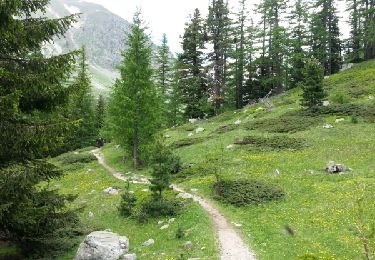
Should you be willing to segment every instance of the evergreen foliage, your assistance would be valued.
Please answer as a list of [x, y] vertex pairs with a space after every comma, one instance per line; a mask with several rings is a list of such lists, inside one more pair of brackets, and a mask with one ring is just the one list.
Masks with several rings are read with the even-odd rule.
[[322, 66], [320, 65], [318, 60], [314, 59], [308, 59], [305, 64], [304, 69], [303, 76], [304, 74], [304, 80], [302, 84], [303, 96], [302, 105], [311, 108], [317, 106], [321, 106], [324, 98], [326, 96], [323, 87], [323, 80], [324, 70]]
[[[70, 195], [60, 195], [57, 190], [51, 188], [47, 182], [62, 177], [62, 172], [43, 158], [57, 153], [66, 139], [73, 130], [75, 123], [61, 113], [68, 102], [71, 91], [66, 83], [74, 68], [76, 51], [58, 56], [46, 57], [41, 54], [43, 43], [52, 41], [52, 37], [63, 36], [78, 16], [73, 15], [57, 19], [49, 19], [42, 17], [35, 17], [35, 13], [44, 13], [49, 0], [35, 1], [14, 1], [0, 1], [0, 187], [0, 240], [15, 242], [23, 251], [26, 256], [32, 252], [51, 251], [69, 246], [72, 242], [71, 238], [76, 234], [78, 226], [78, 218], [76, 210], [66, 207], [75, 197]], [[49, 257], [54, 254], [49, 252]]]
[[95, 144], [95, 140], [98, 135], [98, 127], [95, 121], [95, 115], [94, 100], [91, 89], [91, 84], [89, 75], [85, 48], [82, 47], [80, 54], [78, 65], [78, 73], [71, 87], [72, 89], [69, 99], [68, 116], [73, 119], [79, 121], [79, 126], [65, 144], [66, 150], [73, 150], [87, 146], [91, 146]]
[[160, 100], [158, 97], [156, 88], [152, 80], [153, 72], [151, 66], [151, 50], [149, 38], [145, 32], [139, 12], [137, 12], [134, 17], [133, 24], [129, 35], [127, 44], [128, 48], [123, 54], [124, 60], [120, 69], [121, 73], [121, 79], [117, 80], [114, 86], [108, 106], [108, 127], [115, 142], [124, 147], [129, 154], [132, 154], [134, 167], [140, 167], [146, 158], [149, 147], [153, 142], [155, 134], [160, 126], [160, 115], [159, 117]]
[[96, 106], [96, 127], [99, 130], [103, 128], [105, 120], [106, 108], [106, 103], [105, 99], [103, 95], [99, 95]]
[[185, 108], [185, 118], [204, 118], [205, 114], [209, 113], [207, 110], [207, 100], [209, 97], [207, 82], [207, 77], [203, 66], [204, 58], [203, 51], [205, 39], [205, 34], [202, 17], [199, 10], [195, 9], [194, 13], [190, 20], [186, 25], [184, 34], [182, 38], [182, 45], [183, 53], [179, 56], [180, 66], [180, 77], [181, 75], [180, 86], [181, 101]]

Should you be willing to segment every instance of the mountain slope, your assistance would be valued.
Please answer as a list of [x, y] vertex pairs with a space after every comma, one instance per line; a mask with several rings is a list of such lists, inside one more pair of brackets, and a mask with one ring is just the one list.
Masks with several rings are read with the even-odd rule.
[[122, 59], [121, 52], [125, 47], [124, 43], [126, 38], [126, 33], [129, 32], [130, 23], [122, 18], [112, 13], [103, 7], [99, 5], [94, 4], [83, 1], [71, 0], [52, 0], [47, 12], [47, 16], [57, 18], [76, 13], [81, 13], [79, 21], [75, 24], [73, 28], [68, 31], [64, 38], [56, 39], [53, 45], [46, 46], [46, 54], [56, 54], [78, 49], [84, 45], [86, 48], [88, 61], [90, 65], [90, 70], [92, 74], [93, 85], [96, 92], [108, 92], [108, 87], [112, 85], [113, 81], [118, 75], [116, 68], [120, 63]]
[[[214, 118], [193, 124], [188, 124], [165, 132], [168, 142], [190, 167], [177, 175], [177, 179], [186, 190], [197, 189], [200, 195], [215, 200], [211, 190], [216, 178], [214, 173], [227, 180], [244, 179], [255, 179], [278, 185], [288, 194], [284, 200], [263, 204], [259, 206], [236, 207], [216, 200], [217, 205], [225, 216], [235, 223], [240, 223], [243, 236], [255, 251], [259, 259], [358, 259], [365, 254], [360, 237], [371, 232], [370, 227], [374, 224], [375, 200], [375, 130], [375, 60], [356, 65], [351, 69], [332, 76], [325, 80], [325, 86], [329, 96], [330, 106], [317, 113], [302, 112], [299, 103], [301, 91], [297, 89], [272, 98], [273, 108], [266, 110], [262, 104], [256, 104], [239, 111], [231, 111]], [[325, 172], [325, 167], [330, 159], [353, 169], [341, 175], [330, 175]], [[374, 253], [375, 238], [370, 238], [370, 252]], [[199, 127], [205, 128], [204, 132], [194, 132]], [[334, 127], [330, 129], [322, 128], [328, 123]], [[358, 208], [358, 202], [362, 198], [361, 209]], [[362, 220], [365, 224], [359, 231]], [[363, 217], [358, 217], [362, 210]]]

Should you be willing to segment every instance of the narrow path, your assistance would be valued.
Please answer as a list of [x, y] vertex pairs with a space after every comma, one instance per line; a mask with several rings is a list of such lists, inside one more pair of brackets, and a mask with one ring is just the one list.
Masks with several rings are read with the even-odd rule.
[[[225, 218], [212, 203], [199, 196], [192, 194], [185, 193], [184, 190], [172, 184], [173, 189], [179, 192], [187, 194], [195, 201], [201, 205], [204, 210], [206, 210], [212, 219], [216, 230], [220, 247], [220, 260], [256, 260], [255, 254], [251, 251], [238, 234]], [[128, 180], [128, 179], [107, 164], [102, 154], [100, 153], [100, 149], [96, 149], [91, 151], [96, 157], [101, 165], [107, 170], [116, 178], [124, 181]], [[142, 182], [141, 184], [147, 184]]]

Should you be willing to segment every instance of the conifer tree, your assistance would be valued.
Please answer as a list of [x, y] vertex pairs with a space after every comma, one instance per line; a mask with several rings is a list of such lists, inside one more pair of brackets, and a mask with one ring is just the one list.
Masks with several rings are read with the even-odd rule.
[[170, 83], [170, 73], [171, 69], [170, 64], [171, 63], [170, 58], [170, 52], [168, 44], [168, 42], [166, 34], [163, 34], [161, 45], [158, 50], [157, 57], [157, 68], [156, 77], [157, 81], [156, 81], [160, 92], [163, 97], [167, 97], [166, 96]]
[[160, 100], [157, 95], [156, 87], [153, 83], [152, 79], [153, 71], [151, 67], [151, 49], [149, 37], [146, 34], [139, 12], [137, 12], [134, 17], [132, 27], [127, 42], [128, 49], [122, 53], [124, 59], [120, 69], [121, 74], [121, 78], [116, 81], [111, 96], [108, 107], [108, 126], [111, 132], [113, 139], [127, 151], [133, 158], [133, 164], [135, 168], [140, 167], [146, 158], [148, 147], [153, 142], [155, 134], [160, 126]]
[[289, 23], [291, 24], [290, 33], [291, 37], [290, 44], [291, 49], [290, 66], [290, 81], [289, 88], [295, 88], [299, 82], [303, 81], [303, 75], [304, 61], [306, 57], [305, 48], [307, 47], [308, 33], [307, 28], [308, 18], [308, 14], [306, 6], [308, 1], [300, 0], [296, 0], [294, 9], [293, 9], [289, 18]]
[[183, 118], [183, 108], [181, 98], [181, 89], [180, 87], [182, 83], [182, 71], [181, 67], [182, 67], [181, 63], [179, 59], [174, 59], [171, 74], [172, 72], [171, 79], [171, 83], [170, 90], [168, 94], [167, 119], [168, 126], [176, 126], [184, 121]]
[[244, 101], [248, 103], [252, 99], [256, 98], [256, 86], [258, 85], [256, 79], [256, 68], [257, 70], [256, 63], [256, 43], [257, 29], [254, 25], [253, 21], [251, 20], [249, 25], [246, 30], [247, 32], [247, 41], [245, 53], [246, 80], [244, 88]]
[[302, 83], [303, 94], [302, 105], [306, 107], [311, 108], [322, 105], [325, 94], [323, 87], [324, 68], [320, 64], [318, 60], [314, 58], [310, 59], [307, 59], [305, 64], [303, 73], [304, 77], [304, 81]]
[[194, 13], [190, 20], [186, 25], [183, 37], [182, 38], [182, 45], [183, 53], [178, 58], [180, 63], [181, 79], [181, 92], [181, 101], [185, 107], [185, 118], [202, 118], [205, 116], [208, 96], [208, 91], [206, 75], [203, 65], [204, 58], [202, 49], [204, 48], [205, 34], [202, 18], [199, 9], [195, 9]]
[[312, 39], [312, 52], [313, 56], [319, 60], [324, 67], [326, 75], [330, 75], [336, 73], [340, 70], [341, 66], [341, 45], [339, 28], [338, 23], [338, 18], [336, 12], [335, 4], [334, 0], [316, 0], [314, 8], [315, 8], [314, 13], [315, 12], [312, 16], [312, 23], [311, 27]]
[[69, 117], [81, 121], [79, 126], [68, 141], [66, 143], [67, 150], [72, 150], [88, 146], [93, 145], [98, 134], [98, 129], [95, 122], [94, 99], [92, 94], [91, 85], [91, 81], [89, 76], [88, 67], [86, 56], [86, 52], [84, 47], [82, 47], [80, 54], [78, 65], [78, 74], [75, 80], [72, 85], [72, 92], [70, 96]]
[[96, 106], [96, 126], [99, 131], [104, 126], [106, 109], [106, 103], [103, 95], [101, 93], [98, 98], [98, 100]]
[[209, 8], [209, 12], [207, 20], [207, 31], [208, 41], [212, 46], [213, 51], [209, 55], [209, 59], [211, 63], [210, 68], [213, 72], [212, 82], [209, 83], [212, 85], [212, 91], [213, 103], [215, 107], [216, 113], [218, 113], [224, 101], [225, 97], [226, 77], [227, 59], [230, 46], [229, 34], [230, 34], [231, 21], [229, 15], [228, 3], [223, 0], [211, 0]]
[[[56, 154], [74, 126], [74, 122], [63, 116], [60, 109], [66, 106], [70, 92], [66, 83], [74, 68], [76, 52], [50, 57], [46, 57], [41, 54], [42, 45], [58, 36], [62, 37], [76, 20], [77, 16], [73, 15], [57, 19], [51, 19], [37, 16], [36, 13], [44, 14], [49, 0], [33, 1], [13, 0], [0, 2], [0, 184], [0, 240], [14, 242], [21, 248], [27, 257], [31, 251], [46, 251], [63, 248], [66, 242], [71, 242], [76, 230], [78, 218], [75, 210], [68, 208], [66, 203], [73, 200], [74, 196], [61, 194], [55, 189], [49, 186], [49, 181], [59, 178], [64, 174], [54, 166], [46, 161], [45, 157]], [[54, 255], [49, 251], [49, 257]]]
[[349, 56], [350, 61], [355, 63], [359, 62], [364, 59], [363, 50], [363, 23], [362, 0], [348, 0], [348, 10], [350, 14], [349, 22], [351, 27], [349, 43], [348, 43], [350, 51]]
[[363, 0], [363, 9], [364, 22], [363, 20], [364, 26], [363, 32], [364, 42], [364, 58], [365, 60], [374, 59], [375, 57], [375, 1], [373, 0]]

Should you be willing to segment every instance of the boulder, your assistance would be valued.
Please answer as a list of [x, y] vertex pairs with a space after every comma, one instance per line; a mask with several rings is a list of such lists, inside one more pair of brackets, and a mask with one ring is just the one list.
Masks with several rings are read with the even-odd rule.
[[333, 174], [341, 173], [346, 171], [346, 167], [345, 166], [341, 164], [337, 164], [333, 161], [329, 161], [326, 168], [327, 172]]
[[136, 254], [127, 254], [123, 256], [122, 259], [123, 260], [136, 260]]
[[104, 231], [95, 231], [88, 235], [80, 245], [76, 255], [75, 260], [100, 260], [104, 259], [109, 260], [117, 260], [127, 252], [129, 248], [129, 242], [128, 238], [124, 236], [120, 236], [115, 233]]

